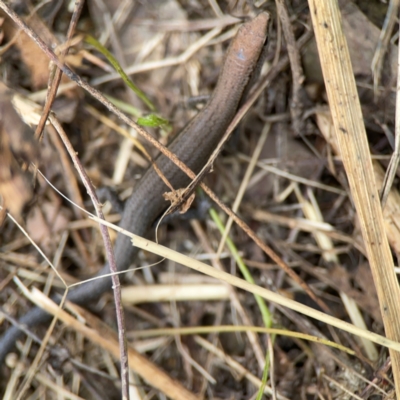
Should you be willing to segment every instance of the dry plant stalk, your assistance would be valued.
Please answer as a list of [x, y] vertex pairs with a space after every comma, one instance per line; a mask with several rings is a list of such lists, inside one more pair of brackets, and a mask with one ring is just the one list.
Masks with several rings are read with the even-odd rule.
[[[337, 0], [328, 0], [321, 2], [314, 0], [309, 0], [310, 9], [327, 92], [339, 148], [348, 179], [353, 199], [359, 218], [362, 232], [379, 300], [386, 333], [390, 339], [400, 341], [400, 322], [397, 317], [400, 300], [400, 291], [394, 271], [393, 261], [384, 226], [383, 215], [375, 180], [363, 119], [350, 59], [347, 43], [342, 30], [340, 13]], [[390, 350], [393, 372], [397, 393], [400, 393], [400, 353]]]

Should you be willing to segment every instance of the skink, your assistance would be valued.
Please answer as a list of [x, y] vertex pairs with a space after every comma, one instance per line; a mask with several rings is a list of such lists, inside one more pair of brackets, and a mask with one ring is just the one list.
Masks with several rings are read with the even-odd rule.
[[[269, 17], [268, 13], [261, 13], [257, 17], [241, 26], [231, 43], [215, 89], [210, 99], [204, 108], [189, 123], [168, 147], [183, 162], [196, 173], [204, 166], [234, 116], [251, 78], [258, 68], [258, 64], [266, 42]], [[157, 218], [161, 215], [168, 205], [162, 194], [170, 190], [161, 179], [153, 167], [150, 167], [135, 188], [131, 196], [126, 202], [120, 226], [140, 236], [145, 236], [148, 232]], [[111, 289], [111, 279], [107, 277], [82, 284], [68, 294], [67, 299], [83, 307], [97, 299], [105, 292]], [[114, 248], [116, 263], [118, 271], [128, 269], [139, 250], [131, 245], [131, 241], [125, 235], [118, 235]], [[186, 187], [189, 183], [189, 178], [167, 158], [161, 154], [156, 158], [155, 162], [164, 175], [175, 189]], [[23, 333], [19, 328], [14, 326], [8, 329], [0, 339], [0, 365], [8, 353], [12, 350], [17, 339], [21, 337]], [[18, 321], [29, 328], [47, 321], [52, 317], [40, 308], [33, 308]], [[110, 273], [107, 262], [97, 275], [98, 276]], [[60, 302], [56, 296], [55, 301]]]

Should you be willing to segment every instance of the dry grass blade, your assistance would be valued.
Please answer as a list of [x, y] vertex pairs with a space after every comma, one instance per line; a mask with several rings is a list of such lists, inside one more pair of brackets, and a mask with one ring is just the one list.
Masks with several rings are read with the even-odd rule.
[[232, 285], [258, 295], [269, 301], [279, 304], [333, 326], [387, 347], [393, 349], [400, 351], [400, 343], [391, 340], [379, 335], [356, 327], [351, 324], [309, 307], [270, 291], [260, 286], [255, 285], [228, 273], [216, 270], [208, 265], [184, 255], [178, 252], [141, 237], [133, 234], [117, 226], [102, 220], [92, 215], [90, 218], [106, 226], [111, 227], [119, 232], [129, 236], [132, 240], [133, 245], [142, 249], [170, 260], [217, 279], [224, 281]]
[[[335, 132], [361, 226], [363, 236], [373, 276], [379, 299], [386, 332], [389, 338], [396, 341], [400, 341], [400, 326], [398, 316], [398, 306], [400, 302], [400, 292], [394, 270], [393, 261], [385, 231], [382, 210], [377, 189], [361, 110], [352, 69], [348, 47], [342, 29], [340, 11], [336, 0], [321, 2], [310, 0], [309, 2], [330, 106], [335, 128]], [[400, 393], [400, 354], [395, 351], [391, 351], [393, 370], [397, 392]]]

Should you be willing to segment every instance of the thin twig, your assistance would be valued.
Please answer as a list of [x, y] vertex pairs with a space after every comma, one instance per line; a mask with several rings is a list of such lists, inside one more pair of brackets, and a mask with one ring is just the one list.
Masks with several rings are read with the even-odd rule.
[[[113, 249], [108, 231], [106, 227], [101, 224], [100, 228], [107, 256], [108, 261], [112, 275], [112, 279], [118, 328], [118, 334], [120, 349], [120, 354], [122, 385], [122, 393], [123, 399], [129, 400], [129, 370], [126, 337], [126, 331], [121, 297], [120, 282], [115, 261]], [[88, 193], [91, 198], [97, 214], [100, 219], [105, 220], [102, 208], [92, 184], [75, 151], [61, 125], [56, 118], [50, 115], [49, 119], [61, 138], [75, 166], [81, 177], [83, 183]]]
[[[53, 103], [56, 96], [58, 87], [60, 83], [62, 75], [62, 71], [56, 67], [53, 78], [49, 85], [49, 89], [47, 95], [46, 102], [39, 122], [36, 129], [35, 134], [35, 139], [40, 140], [45, 125]], [[72, 38], [82, 10], [84, 4], [84, 0], [76, 0], [75, 3], [74, 11], [71, 17], [70, 23], [67, 34], [66, 46], [64, 46], [60, 54], [60, 60], [64, 60], [69, 51], [70, 47], [69, 43]]]
[[276, 0], [276, 4], [278, 13], [286, 43], [292, 74], [292, 93], [290, 105], [290, 110], [292, 117], [292, 123], [294, 130], [299, 135], [301, 131], [301, 125], [302, 109], [300, 95], [301, 97], [301, 90], [304, 79], [303, 69], [302, 68], [300, 55], [290, 21], [290, 19], [285, 0]]

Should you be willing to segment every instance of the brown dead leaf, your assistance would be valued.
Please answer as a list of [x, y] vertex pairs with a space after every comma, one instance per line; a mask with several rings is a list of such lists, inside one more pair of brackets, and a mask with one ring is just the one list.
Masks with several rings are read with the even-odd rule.
[[11, 92], [4, 84], [0, 82], [0, 195], [3, 207], [7, 208], [16, 218], [19, 218], [24, 205], [32, 198], [32, 186], [26, 170], [26, 165], [31, 161], [36, 162], [38, 155], [37, 145], [33, 138], [33, 133], [28, 126], [24, 124], [11, 103]]
[[69, 221], [67, 217], [61, 212], [58, 204], [57, 204], [47, 202], [45, 203], [33, 208], [28, 217], [26, 227], [28, 233], [34, 242], [36, 243], [46, 252], [54, 248], [54, 246], [57, 240], [57, 234], [66, 229]]
[[[27, 67], [28, 72], [31, 76], [31, 84], [33, 89], [35, 90], [46, 87], [49, 76], [49, 59], [29, 37], [23, 32], [18, 30], [14, 23], [6, 16], [3, 27], [4, 36], [7, 42], [14, 42], [20, 53], [22, 61]], [[56, 38], [51, 32], [43, 21], [35, 14], [25, 18], [25, 22], [44, 40], [47, 45], [54, 49], [59, 44]], [[0, 12], [0, 17], [5, 17], [4, 13]]]

